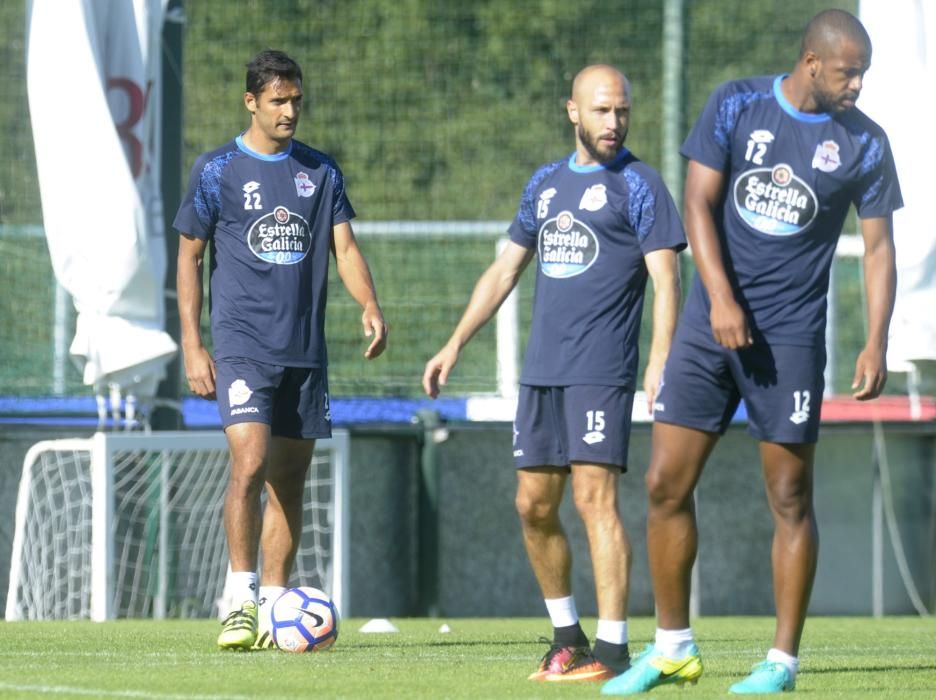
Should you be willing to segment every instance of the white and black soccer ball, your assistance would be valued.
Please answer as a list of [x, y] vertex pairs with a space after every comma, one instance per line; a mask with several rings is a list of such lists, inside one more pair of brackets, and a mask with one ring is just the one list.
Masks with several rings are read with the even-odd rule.
[[308, 587], [297, 587], [285, 591], [273, 604], [271, 611], [272, 635], [276, 646], [283, 650], [293, 652], [304, 652], [321, 651], [331, 647], [337, 639], [339, 627], [339, 616], [334, 603], [328, 595], [319, 589]]

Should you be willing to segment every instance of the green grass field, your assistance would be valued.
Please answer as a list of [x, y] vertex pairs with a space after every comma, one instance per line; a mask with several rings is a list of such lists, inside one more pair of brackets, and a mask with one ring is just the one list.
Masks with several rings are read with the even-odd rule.
[[[525, 680], [545, 649], [536, 639], [549, 628], [544, 619], [395, 619], [400, 633], [363, 635], [358, 630], [365, 620], [344, 620], [338, 644], [324, 653], [301, 654], [279, 652], [221, 653], [213, 645], [218, 623], [207, 621], [38, 622], [0, 624], [0, 698], [138, 698], [152, 699], [295, 698], [539, 698], [599, 697], [599, 684], [546, 685]], [[936, 698], [936, 618], [813, 618], [807, 622], [797, 693], [809, 698]], [[768, 618], [702, 618], [695, 623], [706, 671], [696, 687], [682, 690], [674, 687], [656, 689], [649, 697], [677, 697], [692, 700], [727, 696], [727, 687], [761, 659], [772, 634], [773, 620]], [[630, 621], [632, 647], [640, 650], [653, 633], [653, 619], [640, 618]], [[443, 621], [451, 626], [451, 633], [438, 632]], [[587, 620], [585, 630], [594, 630], [594, 621]]]

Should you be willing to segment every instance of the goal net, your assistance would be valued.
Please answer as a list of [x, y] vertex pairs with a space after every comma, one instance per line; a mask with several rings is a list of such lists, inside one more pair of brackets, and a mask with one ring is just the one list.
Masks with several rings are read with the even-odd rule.
[[[226, 611], [224, 592], [228, 558], [222, 518], [223, 502], [228, 476], [228, 449], [223, 433], [219, 432], [97, 433], [92, 438], [43, 441], [33, 446], [26, 455], [19, 490], [6, 612], [6, 620], [83, 619], [103, 620], [118, 617], [210, 617]], [[329, 591], [340, 611], [347, 611], [347, 478], [348, 432], [335, 430], [333, 438], [317, 442], [306, 485], [303, 530], [291, 585], [310, 585]]]

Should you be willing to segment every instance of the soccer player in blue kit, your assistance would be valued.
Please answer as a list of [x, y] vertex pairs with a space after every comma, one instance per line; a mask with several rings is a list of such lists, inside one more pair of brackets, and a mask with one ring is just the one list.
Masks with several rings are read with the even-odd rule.
[[804, 31], [799, 58], [790, 75], [750, 78], [726, 83], [715, 90], [681, 150], [689, 161], [685, 189], [685, 221], [698, 272], [674, 339], [654, 413], [653, 446], [648, 474], [648, 550], [657, 611], [656, 641], [627, 672], [603, 685], [603, 694], [635, 694], [666, 683], [695, 683], [703, 669], [689, 621], [690, 576], [698, 545], [692, 495], [706, 460], [743, 397], [752, 435], [759, 441], [763, 472], [774, 528], [771, 554], [777, 623], [772, 647], [748, 677], [729, 688], [735, 694], [793, 691], [798, 667], [798, 654], [818, 555], [818, 536], [813, 504], [813, 467], [824, 385], [826, 298], [835, 246], [850, 204], [856, 205], [863, 239], [869, 337], [857, 358], [852, 389], [857, 400], [877, 398], [886, 380], [885, 353], [896, 279], [891, 213], [903, 205], [892, 155], [884, 131], [854, 106], [872, 58], [870, 40], [862, 24], [846, 11], [826, 10], [812, 19]]
[[[538, 261], [532, 323], [522, 375], [514, 433], [514, 459], [518, 480], [516, 500], [525, 547], [554, 628], [553, 641], [531, 679], [551, 682], [605, 680], [628, 667], [627, 601], [631, 552], [616, 500], [620, 473], [625, 470], [638, 362], [638, 333], [648, 273], [654, 284], [652, 343], [643, 385], [652, 404], [675, 326], [679, 302], [677, 252], [685, 246], [685, 236], [675, 205], [657, 173], [624, 148], [631, 108], [630, 84], [622, 73], [609, 65], [593, 65], [575, 76], [566, 111], [575, 129], [576, 149], [571, 155], [538, 168], [526, 186], [504, 250], [478, 280], [467, 307], [447, 344], [426, 365], [422, 385], [429, 396], [438, 396], [466, 343], [494, 314], [534, 255]], [[599, 620], [594, 648], [581, 628], [571, 588], [571, 551], [557, 513], [570, 473], [575, 504], [585, 526], [594, 572]]]
[[[342, 172], [330, 157], [294, 139], [303, 101], [302, 69], [282, 51], [262, 51], [247, 66], [244, 104], [250, 115], [250, 126], [232, 141], [198, 158], [174, 225], [181, 234], [178, 259], [178, 299], [186, 376], [192, 392], [206, 398], [216, 397], [230, 451], [231, 465], [224, 506], [224, 523], [230, 559], [234, 608], [224, 621], [217, 645], [222, 649], [270, 648], [269, 605], [286, 587], [300, 540], [305, 479], [316, 439], [331, 436], [324, 329], [329, 252], [335, 255], [338, 274], [350, 294], [363, 308], [362, 322], [365, 335], [373, 337], [363, 356], [372, 360], [384, 351], [388, 333], [367, 264], [357, 244], [349, 221], [355, 214], [345, 192]], [[206, 247], [211, 245], [210, 292], [213, 356], [206, 350], [200, 335], [203, 260]], [[268, 504], [261, 515], [261, 493], [265, 485]], [[262, 572], [258, 582], [258, 545], [262, 551]]]

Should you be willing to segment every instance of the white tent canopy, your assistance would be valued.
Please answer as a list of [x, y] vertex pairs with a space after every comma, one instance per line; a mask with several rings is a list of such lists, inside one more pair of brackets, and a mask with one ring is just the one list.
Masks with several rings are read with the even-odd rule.
[[913, 0], [860, 0], [860, 16], [871, 37], [873, 48], [872, 65], [866, 76], [859, 106], [887, 132], [893, 149], [906, 207], [895, 213], [894, 223], [898, 273], [898, 291], [888, 350], [888, 368], [898, 372], [913, 372], [936, 361], [936, 222], [929, 210], [932, 189], [930, 168], [936, 157], [936, 144], [931, 136], [930, 119], [936, 108], [933, 88], [936, 84], [936, 3]]
[[83, 372], [84, 383], [94, 387], [99, 397], [117, 388], [145, 404], [152, 399], [177, 346], [164, 330], [164, 281], [166, 266], [163, 211], [159, 187], [160, 39], [166, 0], [31, 0], [28, 17], [27, 85], [45, 230], [56, 279], [72, 296], [78, 314], [76, 334], [69, 350]]

